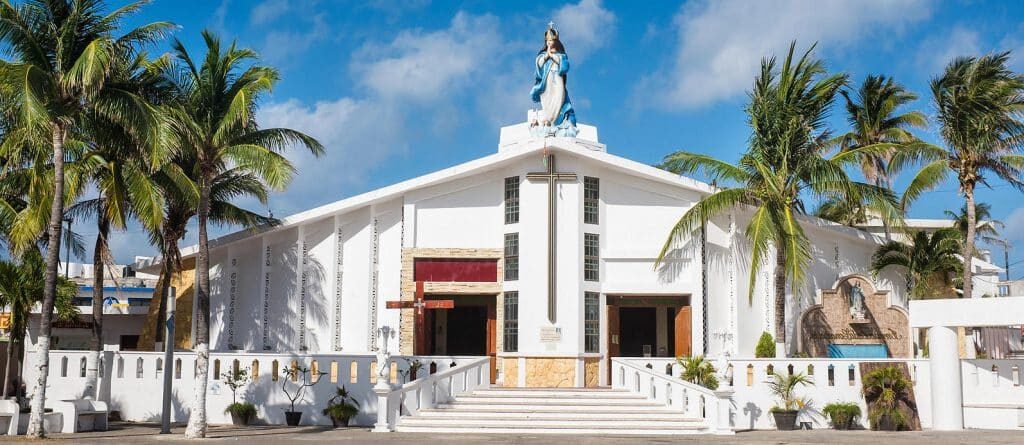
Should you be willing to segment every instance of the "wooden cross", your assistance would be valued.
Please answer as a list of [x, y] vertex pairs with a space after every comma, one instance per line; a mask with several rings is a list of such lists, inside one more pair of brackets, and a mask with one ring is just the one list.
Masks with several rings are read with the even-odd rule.
[[551, 323], [556, 323], [556, 260], [557, 210], [556, 206], [557, 200], [556, 189], [557, 181], [576, 181], [576, 174], [556, 171], [554, 154], [549, 153], [545, 155], [546, 172], [535, 172], [527, 173], [526, 178], [530, 180], [546, 180], [548, 187], [548, 265], [548, 318]]
[[386, 308], [391, 309], [415, 309], [414, 324], [414, 354], [427, 354], [426, 347], [426, 334], [425, 309], [454, 309], [454, 300], [434, 300], [426, 301], [424, 298], [424, 286], [422, 281], [417, 281], [415, 295], [413, 301], [386, 301]]

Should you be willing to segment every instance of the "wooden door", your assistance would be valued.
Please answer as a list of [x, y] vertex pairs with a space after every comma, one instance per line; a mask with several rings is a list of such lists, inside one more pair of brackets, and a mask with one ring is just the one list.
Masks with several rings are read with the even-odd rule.
[[487, 307], [487, 354], [490, 359], [490, 383], [496, 383], [497, 371], [497, 364], [496, 347], [497, 343], [496, 304], [496, 298], [490, 300]]
[[619, 307], [614, 305], [607, 305], [607, 332], [608, 362], [606, 368], [608, 371], [608, 384], [612, 384], [612, 373], [611, 358], [620, 356], [621, 350], [621, 337], [619, 315]]
[[684, 306], [679, 308], [675, 315], [674, 326], [674, 341], [675, 339], [674, 352], [675, 356], [690, 356], [692, 344], [692, 308], [689, 306]]

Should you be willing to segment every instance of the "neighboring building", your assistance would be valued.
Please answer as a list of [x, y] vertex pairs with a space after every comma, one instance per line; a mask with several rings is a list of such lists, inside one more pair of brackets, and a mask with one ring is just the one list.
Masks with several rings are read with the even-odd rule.
[[[103, 341], [107, 348], [114, 347], [123, 350], [134, 350], [138, 348], [138, 341], [149, 310], [157, 278], [156, 275], [136, 272], [132, 265], [115, 265], [107, 268], [107, 276], [104, 280], [104, 308]], [[53, 349], [72, 350], [88, 350], [91, 339], [92, 308], [94, 269], [92, 264], [70, 263], [61, 262], [59, 273], [66, 276], [78, 285], [78, 296], [72, 300], [80, 312], [79, 320], [73, 321], [55, 321], [51, 337]], [[29, 334], [26, 341], [30, 344], [35, 344], [38, 329], [40, 309], [37, 305], [29, 321]]]
[[1024, 296], [1024, 280], [1004, 280], [997, 283], [997, 296], [1003, 297]]

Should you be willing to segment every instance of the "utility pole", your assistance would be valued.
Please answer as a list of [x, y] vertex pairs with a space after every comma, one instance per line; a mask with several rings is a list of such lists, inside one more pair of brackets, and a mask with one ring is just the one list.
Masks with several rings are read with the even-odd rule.
[[163, 396], [162, 400], [161, 429], [161, 434], [167, 434], [171, 433], [171, 401], [172, 393], [173, 373], [177, 371], [173, 363], [174, 345], [174, 322], [176, 287], [169, 287], [169, 295], [166, 296], [165, 323], [164, 352]]

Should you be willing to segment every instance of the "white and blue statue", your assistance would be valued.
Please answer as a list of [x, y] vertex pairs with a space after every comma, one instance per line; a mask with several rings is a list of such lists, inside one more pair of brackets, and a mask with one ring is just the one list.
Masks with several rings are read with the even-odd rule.
[[535, 83], [531, 91], [531, 99], [540, 105], [542, 109], [534, 111], [530, 124], [534, 136], [576, 137], [577, 133], [575, 113], [566, 88], [566, 75], [569, 70], [569, 60], [552, 22], [545, 32], [545, 45], [538, 53], [535, 60]]

